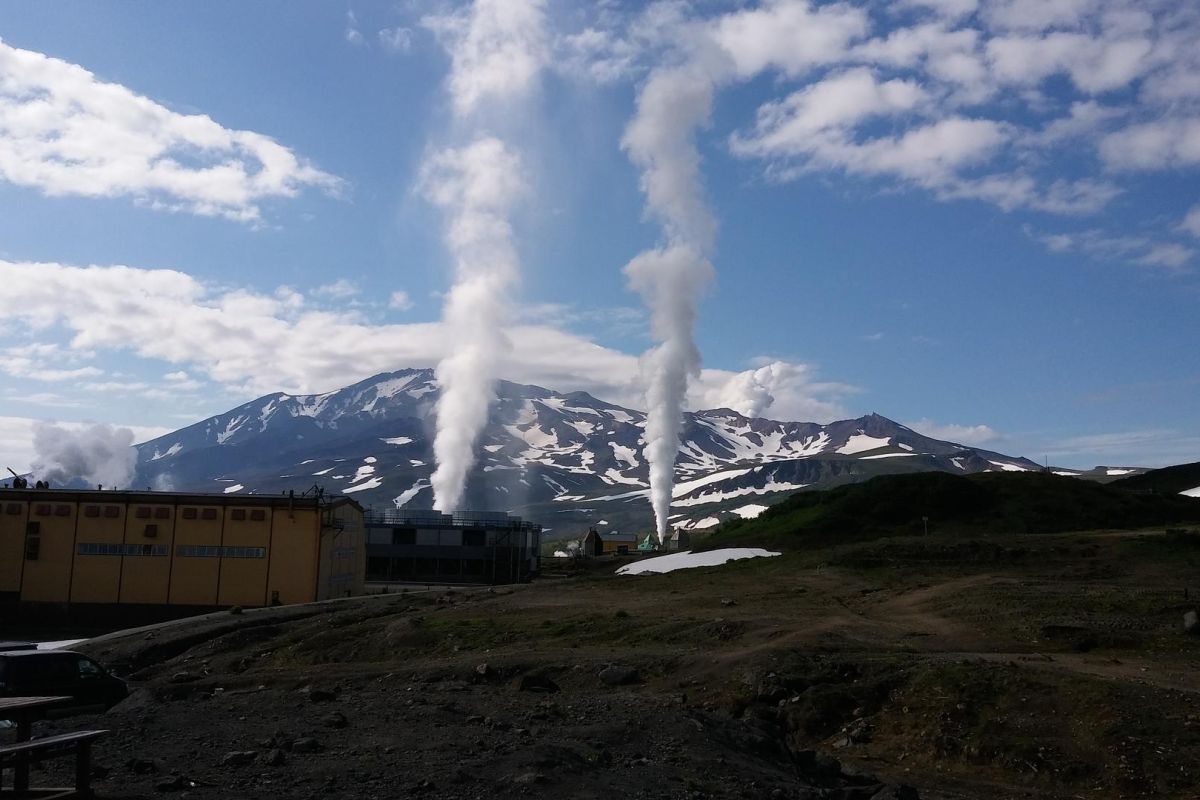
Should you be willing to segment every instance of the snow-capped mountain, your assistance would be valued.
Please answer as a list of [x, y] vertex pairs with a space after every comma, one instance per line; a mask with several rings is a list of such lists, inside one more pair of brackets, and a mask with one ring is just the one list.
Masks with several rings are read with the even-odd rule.
[[[320, 485], [375, 507], [431, 508], [433, 418], [439, 389], [431, 369], [382, 374], [331, 393], [305, 396], [269, 395], [139, 446], [138, 484], [178, 490], [271, 493]], [[726, 408], [687, 413], [676, 473], [672, 519], [682, 527], [708, 527], [732, 515], [751, 516], [790, 493], [809, 487], [824, 488], [885, 473], [937, 470], [962, 473], [1002, 470], [1038, 470], [1035, 462], [926, 437], [876, 414], [825, 424], [750, 419]], [[560, 394], [544, 388], [501, 381], [487, 426], [478, 444], [478, 462], [468, 484], [467, 505], [478, 510], [511, 510], [565, 535], [589, 523], [644, 529], [653, 523], [648, 496], [648, 469], [642, 453], [644, 413], [607, 403], [581, 392]]]

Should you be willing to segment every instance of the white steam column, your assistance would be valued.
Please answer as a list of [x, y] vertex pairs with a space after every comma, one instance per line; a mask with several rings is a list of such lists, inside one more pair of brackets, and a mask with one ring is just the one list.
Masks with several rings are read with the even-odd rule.
[[436, 467], [432, 477], [435, 510], [452, 514], [461, 503], [468, 475], [476, 459], [475, 444], [486, 423], [499, 368], [511, 345], [502, 332], [511, 316], [509, 294], [519, 280], [520, 266], [510, 219], [525, 190], [520, 155], [502, 139], [485, 131], [481, 117], [501, 129], [508, 118], [519, 116], [519, 100], [529, 93], [547, 58], [544, 0], [476, 0], [464, 12], [424, 18], [423, 24], [434, 31], [453, 61], [448, 83], [457, 134], [466, 144], [434, 150], [422, 168], [420, 186], [423, 194], [447, 215], [446, 244], [454, 260], [454, 281], [442, 311], [452, 354], [439, 363], [435, 372], [440, 386], [434, 447]]
[[700, 174], [700, 157], [694, 140], [696, 128], [708, 122], [715, 80], [700, 64], [693, 64], [654, 71], [639, 92], [636, 114], [626, 130], [622, 144], [633, 162], [642, 169], [641, 186], [646, 196], [648, 214], [660, 222], [666, 242], [656, 248], [639, 254], [624, 268], [631, 287], [640, 294], [652, 312], [651, 333], [657, 344], [641, 359], [647, 404], [645, 452], [650, 472], [650, 494], [660, 543], [666, 538], [674, 478], [674, 464], [678, 451], [689, 379], [699, 375], [701, 360], [694, 339], [694, 325], [700, 296], [713, 278], [714, 270], [708, 259], [715, 235], [715, 223], [706, 204]]

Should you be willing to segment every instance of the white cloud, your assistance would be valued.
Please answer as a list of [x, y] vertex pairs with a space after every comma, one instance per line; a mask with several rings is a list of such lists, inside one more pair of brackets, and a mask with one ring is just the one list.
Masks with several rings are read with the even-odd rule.
[[1099, 4], [1099, 0], [994, 0], [983, 8], [983, 16], [991, 26], [1001, 29], [1008, 29], [1038, 32], [1052, 28], [1065, 27], [1075, 28], [1091, 12], [1095, 10]]
[[1027, 227], [1025, 233], [1040, 242], [1052, 252], [1059, 253], [1079, 252], [1099, 260], [1120, 260], [1139, 265], [1162, 268], [1172, 272], [1181, 271], [1196, 253], [1193, 249], [1177, 243], [1159, 241], [1145, 236], [1111, 235], [1099, 229], [1092, 229], [1071, 233], [1041, 233]]
[[1180, 229], [1200, 239], [1200, 203], [1190, 209], [1180, 224]]
[[412, 48], [412, 32], [409, 28], [401, 27], [385, 28], [378, 31], [378, 38], [382, 46], [388, 51], [406, 53]]
[[320, 297], [327, 297], [333, 299], [346, 299], [360, 294], [360, 289], [354, 282], [344, 278], [341, 278], [331, 283], [320, 286], [313, 290], [313, 294]]
[[341, 180], [321, 171], [269, 137], [256, 132], [224, 128], [207, 116], [179, 114], [118, 84], [104, 82], [80, 66], [36, 52], [15, 48], [0, 41], [0, 178], [16, 185], [34, 188], [49, 196], [128, 197], [150, 207], [251, 222], [261, 219], [261, 202], [272, 198], [293, 197], [306, 186], [334, 193], [340, 190]]
[[[68, 334], [71, 351], [125, 353], [169, 363], [191, 380], [200, 374], [244, 397], [273, 392], [312, 393], [333, 390], [375, 373], [407, 367], [431, 367], [449, 352], [450, 340], [440, 323], [374, 325], [306, 305], [298, 307], [273, 294], [259, 294], [240, 289], [215, 289], [182, 272], [124, 267], [77, 267], [51, 263], [16, 263], [0, 261], [0, 285], [6, 286], [6, 302], [0, 305], [0, 323], [13, 322], [28, 326], [34, 335]], [[498, 373], [512, 380], [568, 390], [580, 390], [635, 408], [642, 403], [638, 357], [598, 345], [586, 337], [545, 325], [521, 324], [506, 331], [514, 346]], [[852, 391], [849, 387], [815, 381], [811, 366], [786, 364], [785, 379], [775, 384], [773, 414], [829, 419], [843, 412], [837, 399]], [[736, 372], [706, 368], [688, 400], [693, 408], [710, 406]], [[180, 377], [155, 388], [168, 392]]]
[[348, 11], [346, 17], [346, 25], [344, 31], [344, 37], [347, 42], [352, 45], [359, 46], [365, 45], [365, 39], [358, 27], [357, 18], [353, 11]]
[[832, 63], [843, 58], [851, 42], [865, 35], [869, 27], [867, 12], [842, 3], [814, 6], [806, 1], [768, 0], [759, 7], [731, 13], [718, 19], [712, 31], [713, 40], [732, 58], [737, 75], [743, 78], [752, 77], [769, 68], [777, 69], [791, 76], [798, 75], [817, 65]]
[[[858, 390], [849, 386], [815, 382], [811, 366], [778, 360], [772, 360], [760, 366], [731, 375], [711, 370], [706, 378], [702, 373], [699, 393], [701, 406], [708, 408], [729, 408], [748, 417], [756, 418], [769, 415], [775, 419], [827, 421], [847, 415], [837, 399]], [[814, 389], [818, 390], [824, 399], [813, 397]]]
[[881, 82], [867, 68], [856, 68], [826, 78], [790, 95], [786, 99], [766, 103], [758, 109], [755, 130], [751, 136], [733, 138], [732, 145], [736, 153], [763, 156], [791, 156], [803, 154], [820, 148], [814, 137], [833, 130], [842, 139], [846, 130], [873, 116], [887, 116], [909, 112], [928, 99], [923, 89], [917, 83], [897, 79]]
[[1106, 135], [1100, 143], [1100, 156], [1109, 167], [1116, 170], [1153, 170], [1194, 166], [1200, 164], [1200, 116], [1187, 117], [1171, 117], [1129, 126]]
[[953, 20], [975, 13], [979, 5], [979, 0], [899, 0], [896, 7], [903, 8], [921, 8], [926, 9], [941, 17]]
[[1136, 259], [1137, 263], [1148, 266], [1161, 267], [1171, 270], [1180, 270], [1195, 256], [1195, 250], [1177, 243], [1156, 244], [1145, 254]]
[[974, 425], [940, 424], [926, 418], [905, 424], [917, 432], [935, 439], [966, 445], [983, 445], [1002, 438], [1001, 434], [989, 426], [982, 424]]
[[388, 307], [395, 310], [402, 311], [407, 311], [414, 307], [414, 303], [407, 292], [402, 290], [397, 290], [392, 293], [389, 298]]

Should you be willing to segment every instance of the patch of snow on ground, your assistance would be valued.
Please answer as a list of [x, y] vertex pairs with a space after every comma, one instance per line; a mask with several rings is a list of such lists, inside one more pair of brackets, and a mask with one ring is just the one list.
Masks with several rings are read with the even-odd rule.
[[409, 437], [402, 437], [384, 438], [380, 440], [387, 444], [398, 445], [403, 445], [412, 443], [413, 439]]
[[772, 477], [768, 483], [761, 488], [755, 487], [744, 487], [725, 492], [719, 491], [706, 492], [694, 497], [671, 501], [671, 507], [684, 507], [714, 503], [748, 495], [760, 495], [788, 491], [796, 491], [806, 487], [810, 484], [797, 484], [778, 482]]
[[317, 476], [325, 475], [332, 471], [335, 467], [330, 467], [323, 470], [316, 472], [312, 473], [312, 475]]
[[425, 480], [418, 480], [410, 489], [406, 490], [392, 500], [397, 508], [402, 508], [418, 494], [422, 490], [430, 487], [430, 483]]
[[314, 459], [308, 459], [301, 462], [300, 461], [300, 465], [305, 465], [311, 463], [313, 463]]
[[704, 529], [716, 526], [720, 524], [719, 518], [710, 516], [694, 522], [689, 527], [692, 529]]
[[1065, 471], [1054, 471], [1053, 474], [1060, 476], [1074, 477], [1078, 477], [1080, 473]]
[[917, 455], [916, 453], [904, 452], [906, 453], [888, 453], [865, 456], [862, 456], [860, 460], [868, 460], [889, 458], [902, 457], [909, 457]]
[[1105, 473], [1109, 476], [1118, 476], [1130, 474], [1136, 471], [1135, 470], [1129, 469], [1107, 469]]
[[907, 451], [912, 451], [913, 449], [912, 447], [906, 444], [902, 443], [897, 443], [898, 447]]
[[617, 574], [628, 575], [651, 573], [664, 573], [691, 568], [722, 565], [730, 561], [750, 558], [779, 556], [780, 552], [774, 552], [759, 548], [727, 548], [699, 553], [685, 552], [644, 559], [635, 563], [624, 565], [617, 570]]
[[733, 510], [733, 513], [745, 519], [755, 518], [769, 507], [759, 504], [748, 504], [739, 508]]
[[159, 459], [171, 456], [177, 453], [182, 449], [182, 445], [180, 442], [176, 442], [169, 447], [166, 451], [160, 453], [157, 449], [151, 459], [153, 461], [159, 460]]
[[504, 445], [502, 444], [493, 444], [484, 446], [484, 449], [489, 452], [494, 453], [499, 451], [503, 449]]
[[959, 458], [952, 458], [951, 461], [955, 466], [961, 470], [965, 470], [966, 469]]
[[368, 456], [363, 459], [364, 463], [373, 464], [377, 462], [376, 458], [372, 456]]
[[1192, 489], [1186, 490], [1180, 493], [1181, 495], [1196, 498], [1200, 498], [1200, 486], [1199, 486]]
[[709, 484], [743, 476], [751, 472], [751, 469], [734, 469], [714, 473], [698, 479], [675, 484], [672, 492], [674, 497], [682, 497], [697, 489]]
[[1029, 471], [1027, 468], [1009, 463], [990, 461], [988, 462], [999, 467], [1004, 471], [1009, 472], [1020, 471], [1022, 472]]
[[343, 493], [347, 494], [365, 490], [377, 488], [382, 485], [383, 481], [382, 477], [374, 477], [360, 484], [349, 486], [343, 489]]
[[610, 523], [606, 520], [601, 520], [596, 524], [599, 525], [606, 526]]
[[356, 472], [356, 473], [352, 479], [352, 481], [356, 483], [369, 477], [374, 474], [375, 466], [365, 465], [359, 467]]
[[424, 466], [425, 462], [420, 460], [410, 459], [410, 465], [415, 467], [420, 466]]
[[633, 424], [636, 422], [635, 418], [625, 411], [614, 409], [607, 409], [607, 415], [614, 420], [620, 423]]
[[571, 558], [570, 554], [565, 551], [559, 550], [555, 550], [552, 557], [559, 558]]
[[610, 467], [602, 478], [606, 483], [613, 484], [623, 484], [639, 486], [645, 486], [644, 482], [638, 478], [625, 476], [618, 470]]
[[621, 445], [615, 442], [609, 442], [609, 445], [613, 451], [615, 459], [625, 463], [632, 467], [638, 466], [638, 461], [635, 450], [632, 448]]
[[846, 444], [835, 451], [842, 454], [850, 455], [875, 449], [886, 446], [890, 443], [890, 438], [873, 437], [865, 434], [860, 433], [850, 436]]
[[223, 492], [227, 494], [236, 492], [240, 491], [245, 487], [241, 484], [234, 484], [234, 485], [223, 488]]

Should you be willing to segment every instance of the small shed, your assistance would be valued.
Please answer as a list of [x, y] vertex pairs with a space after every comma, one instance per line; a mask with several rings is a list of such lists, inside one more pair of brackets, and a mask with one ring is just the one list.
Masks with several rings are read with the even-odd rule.
[[669, 536], [667, 542], [669, 550], [674, 552], [690, 550], [691, 546], [690, 541], [690, 533], [682, 529], [676, 529]]
[[653, 552], [658, 549], [658, 545], [656, 535], [653, 533], [648, 533], [645, 538], [640, 541], [637, 547], [637, 551], [644, 553]]

